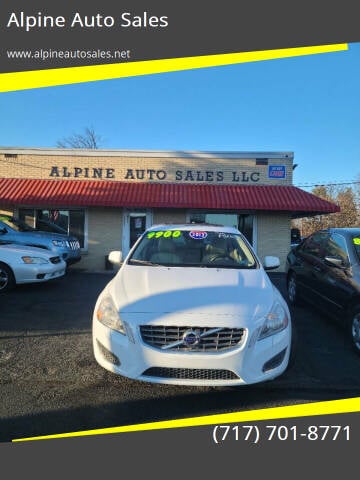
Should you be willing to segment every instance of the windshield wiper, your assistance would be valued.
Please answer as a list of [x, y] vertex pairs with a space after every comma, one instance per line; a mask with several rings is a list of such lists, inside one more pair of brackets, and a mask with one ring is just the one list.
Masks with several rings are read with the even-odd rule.
[[235, 270], [244, 269], [252, 269], [256, 268], [256, 265], [250, 266], [241, 265], [237, 264], [236, 265], [222, 264], [208, 264], [207, 263], [206, 268], [210, 268], [229, 269], [237, 269]]
[[129, 259], [128, 263], [131, 264], [136, 264], [150, 266], [161, 266], [160, 264], [145, 260], [135, 259]]

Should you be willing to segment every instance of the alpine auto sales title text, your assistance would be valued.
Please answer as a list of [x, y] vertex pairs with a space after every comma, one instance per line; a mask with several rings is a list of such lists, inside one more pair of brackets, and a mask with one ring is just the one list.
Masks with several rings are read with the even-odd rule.
[[115, 28], [147, 28], [152, 29], [168, 27], [169, 23], [168, 16], [160, 15], [162, 16], [154, 15], [146, 11], [139, 13], [123, 12], [117, 17], [100, 13], [92, 15], [84, 15], [78, 12], [74, 13], [69, 17], [48, 15], [41, 12], [29, 15], [22, 11], [20, 12], [12, 12], [8, 18], [6, 24], [6, 28], [15, 28], [22, 29], [28, 32], [34, 29], [53, 29], [66, 27], [87, 29], [94, 28], [102, 28], [106, 29]]

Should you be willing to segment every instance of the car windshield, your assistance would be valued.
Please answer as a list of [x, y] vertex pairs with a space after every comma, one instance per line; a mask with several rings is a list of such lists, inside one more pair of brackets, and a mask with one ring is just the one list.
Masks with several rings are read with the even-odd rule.
[[68, 231], [58, 225], [54, 224], [54, 223], [44, 219], [39, 219], [38, 217], [37, 222], [37, 226], [36, 230], [48, 232], [53, 233], [58, 233], [68, 235]]
[[27, 231], [35, 231], [35, 229], [31, 227], [24, 222], [20, 220], [13, 217], [9, 216], [0, 215], [0, 221], [7, 226], [16, 231], [22, 232]]
[[129, 265], [144, 265], [157, 266], [161, 265], [182, 267], [247, 268], [257, 268], [257, 263], [254, 257], [242, 236], [238, 234], [218, 231], [194, 230], [180, 230], [162, 230], [146, 232], [142, 238], [128, 261]]
[[359, 234], [353, 237], [352, 240], [356, 254], [357, 254], [358, 261], [360, 262], [360, 231]]

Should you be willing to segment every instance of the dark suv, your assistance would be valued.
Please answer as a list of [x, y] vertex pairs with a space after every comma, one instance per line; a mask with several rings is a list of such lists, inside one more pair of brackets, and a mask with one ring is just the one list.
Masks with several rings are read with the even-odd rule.
[[300, 298], [309, 302], [329, 315], [338, 319], [345, 325], [347, 334], [355, 350], [360, 354], [360, 228], [335, 228], [316, 232], [305, 239], [288, 254], [286, 265], [288, 296], [291, 303], [296, 304]]

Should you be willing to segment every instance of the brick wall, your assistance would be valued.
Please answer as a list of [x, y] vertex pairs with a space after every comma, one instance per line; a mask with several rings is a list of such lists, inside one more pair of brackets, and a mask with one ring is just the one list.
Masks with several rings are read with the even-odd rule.
[[100, 150], [92, 151], [85, 153], [80, 150], [76, 152], [63, 150], [39, 150], [36, 154], [31, 150], [24, 149], [10, 155], [0, 150], [0, 177], [9, 178], [30, 178], [72, 180], [85, 180], [101, 178], [108, 181], [149, 182], [228, 184], [242, 184], [249, 185], [253, 184], [290, 185], [292, 181], [292, 154], [287, 158], [269, 157], [268, 161], [269, 165], [286, 165], [286, 179], [268, 179], [268, 165], [256, 165], [256, 158], [239, 153], [236, 158], [228, 154], [208, 154], [200, 152], [191, 153], [187, 152], [130, 152], [124, 153], [113, 151], [107, 153]]
[[275, 213], [259, 213], [257, 216], [257, 252], [262, 262], [265, 255], [271, 255], [279, 257], [281, 263], [280, 268], [274, 271], [278, 272], [283, 272], [285, 269], [285, 265], [286, 257], [290, 249], [290, 223], [291, 221], [290, 214], [274, 212]]
[[122, 250], [122, 208], [112, 208], [108, 207], [104, 208], [92, 208], [88, 209], [88, 252], [82, 255], [82, 260], [71, 268], [77, 268], [98, 271], [105, 270], [105, 255], [108, 255], [111, 250]]

